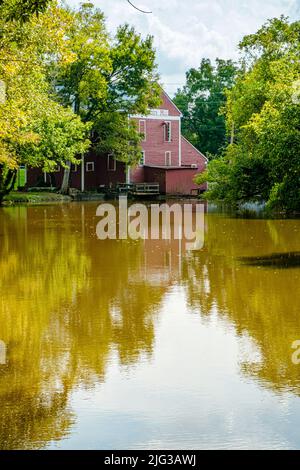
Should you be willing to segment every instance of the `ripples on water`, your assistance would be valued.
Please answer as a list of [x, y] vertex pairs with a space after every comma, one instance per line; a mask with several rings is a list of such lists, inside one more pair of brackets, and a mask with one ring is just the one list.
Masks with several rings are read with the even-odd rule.
[[0, 365], [0, 448], [5, 449], [38, 448], [148, 448], [300, 448], [300, 366], [292, 363], [292, 343], [300, 337], [300, 313], [299, 220], [265, 220], [237, 219], [216, 213], [207, 213], [205, 221], [205, 247], [197, 252], [187, 253], [180, 241], [100, 241], [96, 239], [96, 203], [5, 208], [0, 209], [0, 339], [6, 347], [6, 362]]

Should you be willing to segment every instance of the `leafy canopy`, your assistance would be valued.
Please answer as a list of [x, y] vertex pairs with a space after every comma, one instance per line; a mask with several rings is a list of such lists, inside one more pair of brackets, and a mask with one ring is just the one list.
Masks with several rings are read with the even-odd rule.
[[16, 20], [24, 22], [30, 20], [33, 14], [37, 15], [40, 13], [45, 12], [46, 9], [51, 0], [0, 0], [0, 11], [1, 17], [8, 21], [11, 20]]
[[289, 23], [287, 18], [282, 17], [268, 21], [256, 34], [244, 37], [240, 45], [243, 56], [242, 60], [243, 70], [232, 90], [227, 92], [226, 121], [228, 133], [234, 123], [235, 131], [234, 143], [228, 146], [223, 156], [216, 162], [209, 164], [207, 172], [197, 178], [198, 182], [211, 181], [208, 197], [237, 203], [249, 200], [265, 200], [270, 208], [288, 211], [300, 211], [300, 205], [300, 46], [300, 22]]
[[143, 38], [132, 28], [127, 25], [120, 26], [113, 40], [108, 36], [102, 12], [90, 4], [83, 4], [79, 10], [73, 13], [73, 23], [68, 33], [70, 52], [75, 55], [75, 60], [62, 67], [51, 70], [62, 104], [71, 106], [84, 122], [90, 122], [95, 138], [93, 142], [95, 150], [99, 153], [107, 151], [113, 152], [117, 159], [127, 162], [137, 162], [140, 157], [140, 143], [141, 138], [133, 126], [128, 124], [127, 114], [147, 113], [149, 108], [159, 104], [159, 91], [152, 37]]
[[174, 100], [176, 104], [183, 113], [182, 128], [183, 135], [187, 138], [201, 151], [209, 156], [217, 154], [226, 144], [226, 138], [225, 119], [221, 111], [226, 101], [226, 97], [225, 90], [232, 88], [237, 72], [237, 67], [235, 63], [230, 60], [226, 61], [217, 58], [214, 66], [209, 59], [202, 59], [199, 69], [191, 68], [186, 75], [186, 84], [182, 90], [178, 90]]
[[68, 48], [65, 33], [71, 22], [71, 16], [66, 10], [59, 8], [54, 1], [46, 12], [24, 23], [1, 19], [0, 24], [1, 33], [0, 40], [0, 77], [5, 86], [5, 91], [0, 109], [0, 200], [11, 188], [19, 165], [24, 164], [46, 168], [53, 168], [58, 162], [63, 164], [67, 158], [77, 162], [76, 157], [79, 151], [84, 151], [88, 146], [86, 135], [88, 128], [71, 110], [64, 107], [57, 102], [52, 94], [46, 71], [50, 63], [55, 60], [57, 64], [63, 65], [72, 61], [73, 57]]

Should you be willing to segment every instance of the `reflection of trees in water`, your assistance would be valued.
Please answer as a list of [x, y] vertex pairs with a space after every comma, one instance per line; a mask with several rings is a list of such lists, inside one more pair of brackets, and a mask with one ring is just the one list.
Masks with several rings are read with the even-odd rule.
[[181, 273], [177, 249], [178, 245], [149, 241], [145, 244], [125, 241], [97, 241], [95, 233], [95, 205], [74, 204], [69, 206], [22, 207], [0, 210], [0, 338], [7, 344], [8, 364], [0, 367], [0, 447], [5, 448], [31, 448], [44, 446], [51, 440], [59, 440], [68, 433], [75, 419], [68, 405], [69, 394], [79, 383], [87, 387], [104, 379], [111, 354], [116, 352], [122, 365], [135, 364], [141, 354], [151, 354], [154, 340], [154, 319], [169, 283], [180, 280], [185, 285], [189, 305], [208, 318], [216, 307], [218, 314], [233, 323], [238, 335], [249, 335], [260, 350], [262, 361], [258, 363], [241, 363], [242, 371], [251, 377], [256, 377], [278, 390], [290, 389], [299, 394], [300, 369], [291, 362], [291, 343], [300, 336], [299, 270], [263, 268], [243, 265], [238, 259], [242, 257], [265, 256], [269, 253], [299, 252], [299, 222], [229, 219], [215, 215], [209, 216], [204, 249], [197, 253], [190, 253], [183, 257]]
[[199, 310], [203, 316], [210, 316], [215, 306], [219, 316], [222, 316], [234, 324], [238, 336], [246, 335], [252, 338], [260, 351], [261, 361], [257, 363], [245, 362], [241, 364], [243, 372], [251, 377], [255, 377], [277, 390], [290, 390], [300, 395], [300, 368], [292, 363], [291, 358], [292, 352], [291, 345], [293, 341], [300, 338], [300, 299], [299, 294], [300, 269], [274, 269], [257, 266], [246, 266], [239, 261], [240, 257], [264, 256], [269, 253], [299, 252], [299, 221], [292, 220], [276, 221], [229, 219], [212, 215], [208, 219], [208, 229], [204, 250], [186, 258], [183, 264], [183, 276], [187, 291], [188, 301], [191, 307]]
[[283, 253], [276, 253], [263, 256], [242, 257], [238, 259], [243, 263], [249, 266], [266, 267], [283, 269], [294, 268], [300, 268], [300, 252], [285, 252]]
[[5, 449], [43, 447], [49, 440], [62, 438], [68, 431], [74, 419], [67, 405], [70, 391], [79, 383], [88, 386], [104, 378], [107, 361], [113, 350], [118, 352], [121, 364], [133, 364], [142, 352], [151, 353], [154, 335], [153, 326], [153, 315], [162, 299], [163, 289], [151, 286], [144, 281], [132, 285], [132, 276], [141, 262], [140, 244], [117, 243], [109, 241], [100, 243], [94, 238], [95, 226], [93, 222], [94, 206], [86, 206], [87, 216], [81, 220], [81, 205], [57, 206], [18, 208], [3, 210], [0, 214], [0, 287], [1, 291], [0, 310], [0, 323], [1, 339], [7, 344], [8, 358], [7, 366], [0, 366], [0, 446]]

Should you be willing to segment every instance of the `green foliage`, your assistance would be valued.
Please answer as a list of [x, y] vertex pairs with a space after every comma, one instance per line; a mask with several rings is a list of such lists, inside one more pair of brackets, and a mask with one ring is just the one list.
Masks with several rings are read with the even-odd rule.
[[38, 135], [37, 141], [30, 141], [19, 146], [18, 153], [23, 163], [31, 167], [37, 166], [42, 167], [44, 171], [50, 172], [54, 170], [57, 165], [66, 166], [67, 162], [75, 163], [79, 163], [81, 154], [85, 152], [90, 146], [90, 140], [86, 138], [90, 127], [88, 124], [84, 124], [72, 111], [64, 108], [53, 102], [50, 114], [48, 109], [48, 114], [35, 121], [32, 127], [33, 132]]
[[99, 152], [108, 151], [114, 153], [117, 159], [130, 163], [140, 156], [140, 137], [136, 128], [128, 124], [128, 119], [124, 115], [139, 113], [146, 113], [149, 108], [158, 104], [160, 92], [158, 87], [153, 40], [150, 36], [144, 39], [127, 25], [121, 26], [116, 33], [116, 37], [110, 40], [106, 31], [103, 14], [91, 4], [83, 4], [78, 12], [73, 14], [73, 24], [69, 32], [70, 41], [69, 46], [75, 60], [66, 65], [51, 71], [54, 78], [54, 82], [59, 85], [58, 92], [63, 104], [72, 106], [83, 121], [91, 123], [93, 132], [97, 136], [94, 148]]
[[120, 27], [114, 40], [108, 36], [102, 12], [90, 4], [83, 4], [78, 12], [58, 5], [57, 1], [8, 0], [0, 2], [0, 24], [0, 78], [5, 84], [5, 101], [0, 106], [0, 201], [14, 187], [18, 168], [22, 164], [40, 167], [47, 171], [52, 171], [58, 163], [68, 171], [72, 162], [76, 163], [92, 142], [86, 137], [92, 130], [94, 148], [100, 152], [113, 152], [118, 159], [130, 164], [139, 161], [141, 137], [134, 125], [128, 123], [126, 115], [132, 113], [147, 112], [148, 108], [158, 103], [159, 97], [154, 53], [151, 36], [144, 39], [127, 25]]
[[217, 58], [215, 67], [209, 59], [202, 59], [199, 69], [190, 69], [186, 75], [186, 84], [183, 89], [178, 91], [175, 97], [175, 103], [183, 113], [182, 128], [183, 135], [188, 139], [200, 150], [208, 156], [217, 154], [226, 145], [226, 138], [225, 119], [222, 113], [222, 109], [226, 101], [226, 97], [225, 90], [232, 88], [237, 72], [237, 67], [231, 60], [225, 61]]
[[139, 113], [147, 113], [149, 108], [157, 106], [160, 101], [160, 89], [158, 85], [158, 76], [156, 71], [155, 54], [153, 47], [153, 39], [150, 35], [143, 40], [140, 34], [136, 33], [134, 29], [126, 25], [119, 27], [110, 51], [112, 70], [108, 78], [108, 110], [115, 111], [121, 110], [130, 114]]
[[[224, 201], [228, 203], [233, 203], [263, 200], [266, 196], [265, 186], [269, 177], [266, 165], [262, 159], [253, 158], [249, 159], [246, 155], [241, 156], [239, 155], [235, 157], [237, 150], [233, 145], [225, 157], [216, 158], [209, 162], [206, 172], [196, 177], [197, 183], [201, 184], [205, 182], [209, 182], [209, 190], [206, 197], [211, 200], [215, 200]], [[229, 154], [231, 157], [229, 161]]]
[[97, 153], [102, 154], [112, 153], [112, 148], [114, 155], [117, 160], [125, 162], [126, 164], [135, 166], [140, 160], [141, 156], [141, 150], [140, 143], [141, 137], [137, 131], [136, 124], [132, 121], [128, 119], [128, 114], [113, 112], [111, 113], [104, 113], [99, 117], [99, 121], [95, 119], [94, 125], [97, 130], [96, 136], [93, 140], [94, 147]]
[[53, 67], [49, 69], [50, 78], [54, 86], [54, 92], [58, 91], [61, 101], [64, 105], [71, 106], [75, 111], [85, 121], [92, 120], [94, 111], [96, 113], [106, 106], [107, 94], [107, 82], [106, 77], [111, 71], [111, 63], [109, 55], [109, 43], [104, 21], [104, 17], [101, 11], [93, 8], [93, 4], [83, 4], [78, 12], [71, 12], [72, 18], [72, 22], [68, 32], [69, 41], [67, 46], [75, 59], [62, 66], [53, 63]]
[[65, 34], [71, 18], [68, 11], [58, 8], [54, 2], [47, 12], [31, 19], [25, 23], [3, 20], [0, 24], [2, 34], [0, 38], [0, 76], [6, 85], [5, 100], [0, 106], [0, 203], [3, 198], [14, 186], [19, 165], [26, 164], [52, 169], [58, 163], [63, 164], [68, 160], [74, 160], [77, 153], [87, 148], [88, 144], [86, 137], [88, 129], [74, 113], [56, 102], [51, 94], [46, 69], [53, 60], [61, 66], [73, 59], [66, 45]]
[[15, 20], [23, 22], [28, 21], [33, 14], [37, 15], [45, 11], [47, 7], [51, 0], [0, 0], [0, 8], [1, 18], [3, 18], [7, 21]]
[[209, 164], [206, 177], [214, 183], [207, 197], [215, 197], [236, 203], [246, 200], [264, 199], [270, 208], [289, 212], [300, 211], [300, 110], [299, 89], [300, 67], [300, 22], [289, 23], [287, 19], [283, 18], [271, 20], [254, 35], [246, 36], [240, 45], [243, 56], [243, 71], [239, 76], [235, 85], [227, 94], [226, 123], [229, 132], [234, 123], [235, 130], [234, 144], [227, 147], [222, 160], [227, 167], [227, 188], [221, 187], [222, 182], [213, 164]]

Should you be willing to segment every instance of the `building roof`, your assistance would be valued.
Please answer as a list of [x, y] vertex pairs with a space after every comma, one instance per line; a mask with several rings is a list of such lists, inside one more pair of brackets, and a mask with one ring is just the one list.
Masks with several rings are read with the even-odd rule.
[[145, 164], [144, 167], [161, 169], [166, 170], [181, 170], [188, 169], [186, 170], [194, 169], [198, 169], [191, 165], [173, 166], [157, 165]]
[[160, 87], [162, 91], [162, 93], [165, 97], [176, 110], [179, 114], [181, 118], [183, 115], [181, 111], [179, 109], [175, 104], [173, 101], [164, 89], [160, 86]]
[[208, 158], [198, 149], [187, 139], [182, 135], [181, 134], [181, 138], [188, 144], [193, 147], [193, 149], [201, 155], [206, 161], [207, 162], [208, 162]]

